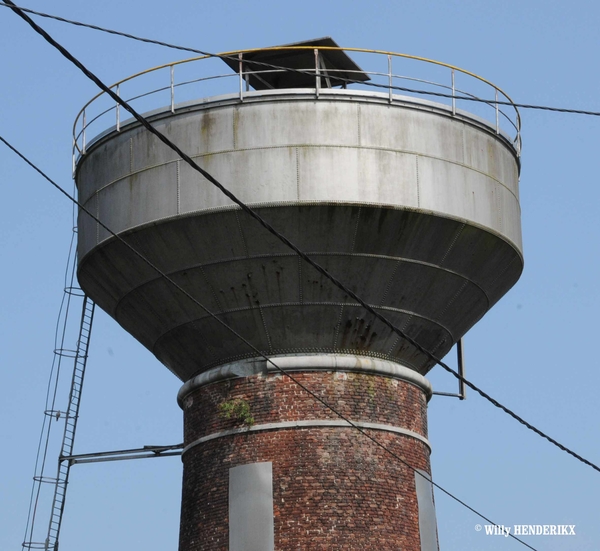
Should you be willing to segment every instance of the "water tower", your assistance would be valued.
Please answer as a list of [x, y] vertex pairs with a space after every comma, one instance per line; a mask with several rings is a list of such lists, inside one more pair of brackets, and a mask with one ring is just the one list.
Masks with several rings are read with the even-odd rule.
[[[425, 414], [432, 387], [424, 377], [434, 362], [363, 309], [261, 227], [134, 120], [121, 121], [119, 108], [107, 110], [115, 125], [88, 141], [95, 102], [89, 103], [78, 121], [76, 179], [81, 203], [264, 354], [408, 462], [412, 469], [394, 460], [314, 400], [143, 263], [86, 214], [79, 214], [79, 281], [85, 292], [184, 382], [178, 397], [185, 416], [180, 551], [218, 550], [253, 551], [313, 549], [395, 549], [427, 551], [438, 549]], [[341, 50], [330, 38], [281, 47], [230, 53], [222, 58], [233, 70], [224, 75], [202, 73], [202, 66], [223, 61], [200, 58], [163, 67], [171, 99], [147, 114], [152, 124], [275, 227], [424, 348], [441, 358], [518, 280], [523, 267], [518, 190], [519, 160], [519, 118], [500, 90], [479, 77], [444, 64], [391, 53]], [[398, 86], [441, 92], [449, 97], [476, 98], [457, 82], [475, 82], [487, 104], [396, 92]], [[220, 75], [229, 91], [177, 103], [184, 86], [208, 86]], [[444, 75], [444, 82], [399, 73], [409, 63]], [[193, 65], [197, 76], [180, 83], [176, 74]], [[353, 58], [383, 64], [363, 70]], [[141, 75], [118, 84], [122, 91]]]

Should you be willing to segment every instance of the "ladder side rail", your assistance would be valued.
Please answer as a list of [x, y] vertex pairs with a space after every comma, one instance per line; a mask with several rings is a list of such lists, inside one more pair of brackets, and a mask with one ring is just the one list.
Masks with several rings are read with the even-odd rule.
[[83, 301], [81, 319], [77, 349], [75, 357], [70, 391], [60, 455], [58, 459], [58, 466], [56, 482], [48, 528], [48, 535], [45, 544], [47, 550], [58, 551], [58, 539], [63, 515], [71, 462], [64, 458], [72, 455], [83, 384], [87, 359], [95, 306], [91, 299], [85, 295]]

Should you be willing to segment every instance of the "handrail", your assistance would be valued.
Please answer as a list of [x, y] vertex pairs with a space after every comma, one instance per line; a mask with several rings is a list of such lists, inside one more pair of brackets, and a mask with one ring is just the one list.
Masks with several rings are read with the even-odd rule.
[[[474, 73], [446, 63], [418, 56], [380, 50], [356, 48], [343, 48], [331, 46], [281, 46], [268, 48], [259, 48], [231, 51], [218, 54], [198, 56], [161, 65], [138, 72], [109, 86], [123, 97], [123, 86], [143, 76], [165, 69], [169, 69], [169, 76], [164, 85], [142, 93], [134, 94], [128, 101], [133, 101], [169, 90], [171, 111], [176, 113], [175, 94], [176, 89], [195, 83], [228, 78], [238, 74], [233, 73], [202, 76], [175, 83], [175, 67], [214, 58], [230, 58], [240, 62], [239, 81], [239, 90], [229, 89], [229, 93], [237, 93], [241, 102], [248, 90], [249, 76], [293, 70], [287, 68], [252, 60], [254, 66], [261, 66], [261, 70], [247, 71], [242, 70], [243, 55], [252, 53], [268, 51], [315, 50], [315, 66], [304, 69], [292, 69], [315, 77], [315, 96], [318, 100], [322, 85], [321, 80], [327, 79], [320, 66], [318, 52], [323, 51], [337, 51], [388, 56], [388, 72], [364, 70], [365, 75], [379, 78], [380, 82], [359, 82], [348, 79], [347, 85], [371, 86], [388, 92], [390, 104], [394, 101], [393, 90], [441, 99], [451, 100], [452, 116], [456, 115], [456, 101], [468, 101], [472, 104], [478, 103], [494, 110], [494, 117], [486, 117], [492, 127], [500, 134], [501, 128], [500, 122], [506, 119], [512, 128], [509, 134], [518, 156], [521, 149], [521, 120], [519, 112], [514, 102], [503, 90], [486, 79]], [[97, 113], [88, 116], [95, 103], [106, 94], [102, 91], [89, 100], [78, 113], [73, 124], [73, 166], [75, 170], [76, 157], [86, 155], [86, 132], [92, 124], [108, 114], [114, 109], [117, 131], [121, 130], [120, 110], [117, 104], [110, 107], [99, 108]], [[393, 73], [391, 60], [395, 58], [416, 61], [450, 70], [448, 81], [444, 83]], [[455, 86], [455, 77], [457, 73], [476, 80], [490, 88], [490, 93], [493, 97], [483, 98]], [[433, 86], [445, 91], [413, 90], [398, 86], [398, 81], [418, 82], [427, 86]], [[357, 71], [327, 69], [327, 76], [341, 71], [346, 74]], [[242, 80], [246, 80], [246, 92], [242, 86]], [[510, 114], [504, 111], [507, 106], [512, 109]], [[335, 76], [339, 80], [346, 80], [339, 76]]]

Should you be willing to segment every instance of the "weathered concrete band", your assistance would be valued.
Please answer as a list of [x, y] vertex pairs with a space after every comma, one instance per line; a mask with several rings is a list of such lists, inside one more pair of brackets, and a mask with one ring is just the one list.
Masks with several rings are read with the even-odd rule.
[[[243, 433], [271, 430], [278, 430], [296, 428], [348, 428], [353, 426], [349, 423], [341, 420], [303, 420], [299, 421], [292, 421], [255, 425], [247, 427], [241, 427], [215, 433], [202, 437], [192, 442], [185, 446], [182, 452], [182, 456], [192, 448], [205, 442], [220, 438]], [[421, 435], [413, 431], [403, 428], [385, 424], [365, 422], [352, 421], [352, 424], [362, 429], [369, 429], [395, 433], [417, 439], [426, 445], [431, 453], [431, 446], [428, 440]]]
[[[278, 367], [286, 371], [324, 371], [357, 372], [383, 376], [404, 381], [419, 387], [426, 395], [428, 402], [432, 395], [432, 387], [427, 379], [413, 370], [394, 362], [365, 356], [329, 354], [316, 354], [312, 355], [295, 355], [275, 356], [271, 358]], [[262, 358], [255, 358], [218, 366], [200, 374], [187, 381], [179, 390], [177, 398], [179, 405], [183, 407], [183, 401], [188, 394], [199, 388], [209, 384], [229, 379], [270, 373], [279, 371], [276, 366]]]

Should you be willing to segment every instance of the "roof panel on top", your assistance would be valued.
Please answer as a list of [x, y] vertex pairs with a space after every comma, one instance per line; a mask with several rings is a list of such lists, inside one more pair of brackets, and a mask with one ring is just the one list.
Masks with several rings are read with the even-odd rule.
[[[251, 86], [256, 90], [295, 88], [315, 88], [315, 72], [316, 62], [314, 48], [329, 47], [339, 48], [338, 44], [330, 37], [325, 37], [311, 40], [258, 50], [242, 54], [243, 70], [245, 77]], [[339, 86], [345, 86], [349, 81], [356, 82], [364, 82], [370, 80], [367, 74], [342, 50], [326, 50], [319, 50], [319, 72], [321, 76], [321, 87], [328, 88]], [[223, 61], [236, 72], [240, 70], [239, 60], [232, 57], [224, 57]], [[298, 47], [307, 47], [299, 50]]]

